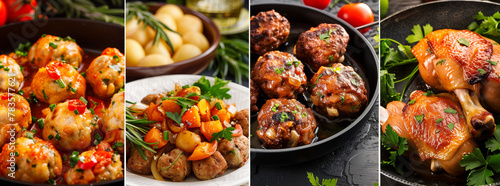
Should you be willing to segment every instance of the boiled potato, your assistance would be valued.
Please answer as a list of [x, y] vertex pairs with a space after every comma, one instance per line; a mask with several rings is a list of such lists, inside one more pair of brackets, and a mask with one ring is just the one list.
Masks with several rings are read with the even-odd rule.
[[199, 135], [188, 130], [184, 130], [178, 134], [176, 140], [176, 144], [175, 142], [176, 147], [186, 152], [191, 153], [193, 152], [196, 147], [197, 146], [201, 143], [201, 139]]
[[144, 58], [145, 54], [144, 50], [141, 45], [140, 43], [133, 39], [128, 39], [130, 38], [126, 39], [126, 60], [127, 66], [137, 66], [137, 65], [142, 58]]
[[169, 28], [175, 31], [176, 29], [177, 31], [177, 25], [174, 19], [170, 15], [165, 13], [160, 13], [162, 14], [155, 14], [155, 18], [164, 24]]
[[184, 14], [183, 12], [178, 6], [170, 4], [168, 4], [161, 7], [157, 10], [155, 15], [165, 13], [163, 14], [168, 14], [173, 18], [176, 20], [181, 18]]
[[198, 47], [192, 44], [185, 44], [181, 46], [178, 51], [176, 51], [172, 59], [176, 62], [182, 61], [188, 59], [195, 57], [201, 54], [202, 52]]
[[151, 41], [146, 45], [145, 50], [146, 55], [155, 54], [160, 54], [165, 56], [169, 58], [171, 58], [170, 52], [168, 51], [166, 42], [162, 40], [158, 40], [158, 42], [154, 44], [153, 45], [153, 41]]
[[202, 52], [206, 51], [209, 47], [210, 46], [208, 41], [205, 36], [201, 33], [193, 31], [191, 31], [186, 33], [185, 33], [182, 38], [184, 43], [187, 44], [192, 44], [198, 47]]
[[138, 20], [134, 17], [130, 19], [126, 24], [126, 37], [130, 37], [133, 34], [139, 29], [139, 25]]
[[159, 66], [171, 64], [173, 63], [172, 59], [166, 56], [159, 54], [150, 54], [152, 55], [148, 55], [141, 60], [140, 61], [137, 66], [144, 67]]
[[200, 19], [194, 15], [186, 14], [181, 18], [177, 20], [177, 32], [184, 34], [190, 31], [195, 31], [201, 33], [203, 32], [203, 25]]
[[169, 46], [167, 44], [167, 48], [170, 53], [171, 54], [175, 53], [183, 44], [183, 41], [181, 35], [178, 34], [170, 31], [165, 31], [173, 47], [175, 52], [173, 52]]
[[145, 46], [151, 39], [148, 35], [146, 30], [141, 26], [128, 38], [134, 39], [142, 45], [140, 46]]

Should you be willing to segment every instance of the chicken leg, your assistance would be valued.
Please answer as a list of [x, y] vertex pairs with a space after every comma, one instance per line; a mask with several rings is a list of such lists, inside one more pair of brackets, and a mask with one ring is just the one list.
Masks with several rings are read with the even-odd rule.
[[469, 95], [469, 90], [465, 89], [455, 89], [454, 92], [459, 99], [467, 119], [467, 124], [470, 132], [474, 139], [479, 140], [483, 140], [487, 137], [491, 136], [495, 130], [496, 126], [495, 124], [493, 115], [487, 111], [480, 105], [478, 96], [472, 91]]

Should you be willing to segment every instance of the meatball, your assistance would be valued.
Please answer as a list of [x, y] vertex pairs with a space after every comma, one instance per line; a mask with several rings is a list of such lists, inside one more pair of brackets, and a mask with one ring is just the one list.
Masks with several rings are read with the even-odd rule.
[[93, 91], [98, 97], [105, 98], [111, 97], [114, 93], [119, 91], [123, 87], [124, 81], [125, 69], [124, 71], [125, 64], [123, 55], [118, 49], [114, 48], [108, 48], [103, 51], [102, 55], [94, 59], [90, 65], [86, 72], [86, 79], [92, 88]]
[[141, 101], [144, 105], [150, 105], [150, 103], [153, 103], [157, 105], [161, 103], [163, 97], [170, 97], [166, 95], [168, 94], [166, 93], [159, 93], [157, 94], [150, 94], [144, 97]]
[[[11, 93], [9, 97], [8, 93], [0, 93], [0, 146], [3, 146], [5, 144], [19, 132], [22, 127], [28, 128], [28, 125], [32, 122], [31, 111], [29, 104], [25, 98], [17, 94]], [[8, 117], [9, 113], [9, 103], [14, 104], [13, 121], [10, 121], [10, 118], [12, 118], [12, 112], [11, 112], [11, 117]]]
[[172, 150], [168, 153], [163, 155], [159, 158], [157, 163], [157, 167], [161, 176], [165, 178], [171, 179], [172, 181], [179, 182], [184, 180], [191, 172], [191, 162], [187, 160], [187, 158], [183, 151], [177, 148]]
[[218, 151], [222, 154], [227, 163], [229, 168], [235, 168], [242, 167], [248, 159], [249, 157], [249, 140], [247, 137], [243, 136], [239, 136], [237, 137], [233, 137], [231, 141], [229, 141], [226, 139], [222, 140], [219, 144], [217, 150]]
[[34, 77], [31, 85], [33, 92], [38, 99], [43, 102], [50, 104], [55, 104], [63, 101], [67, 99], [74, 99], [82, 97], [85, 97], [86, 86], [86, 82], [84, 77], [79, 74], [73, 67], [65, 63], [58, 61], [53, 61], [43, 68], [40, 68]]
[[282, 16], [278, 13], [272, 10], [265, 12], [261, 12], [256, 16], [252, 16], [250, 19], [250, 25], [251, 29], [250, 33], [251, 49], [251, 53], [254, 54], [261, 55], [267, 52], [277, 49], [281, 44], [286, 43], [290, 32], [290, 24], [286, 18]]
[[[132, 145], [131, 150], [132, 151], [127, 151], [127, 155], [128, 154], [130, 153], [130, 157], [127, 162], [127, 168], [131, 170], [131, 171], [135, 173], [147, 175], [151, 174], [151, 164], [155, 153], [152, 152], [141, 147], [140, 147], [146, 157], [146, 160], [144, 160], [137, 149], [135, 145]], [[131, 142], [126, 143], [130, 145]]]
[[321, 67], [311, 80], [312, 89], [309, 89], [311, 93], [311, 98], [318, 111], [326, 114], [331, 117], [344, 116], [354, 116], [366, 106], [368, 100], [367, 97], [367, 91], [365, 87], [364, 82], [360, 76], [349, 66], [345, 66], [339, 63], [335, 63], [332, 67]]
[[256, 81], [250, 80], [250, 89], [251, 109], [252, 112], [256, 112], [260, 109], [257, 107], [257, 103], [259, 95], [259, 90], [260, 92], [259, 86], [254, 82]]
[[103, 116], [103, 133], [107, 133], [115, 129], [125, 130], [124, 129], [124, 108], [125, 110], [124, 103], [124, 92], [120, 92], [118, 93], [117, 93], [112, 97], [111, 102], [109, 106]]
[[64, 174], [64, 178], [67, 184], [71, 185], [82, 184], [89, 184], [95, 182], [100, 182], [112, 180], [124, 177], [123, 173], [122, 164], [120, 159], [120, 155], [114, 154], [113, 152], [105, 151], [100, 151], [90, 150], [84, 152], [78, 156], [80, 160], [78, 164], [71, 168]]
[[[0, 55], [0, 92], [9, 92], [10, 88], [10, 92], [17, 91], [18, 91], [21, 85], [21, 84], [24, 80], [23, 71], [22, 73], [21, 68], [13, 58], [9, 57], [6, 55]], [[11, 78], [11, 81], [9, 81], [9, 78]]]
[[228, 166], [226, 161], [219, 151], [217, 151], [209, 157], [201, 160], [193, 161], [193, 172], [196, 177], [201, 180], [208, 180], [213, 178], [224, 173]]
[[[84, 112], [80, 113], [74, 110], [74, 105], [78, 105], [76, 102], [81, 100], [69, 100], [59, 104], [54, 108], [53, 112], [51, 112], [46, 116], [42, 134], [44, 140], [49, 141], [55, 145], [59, 149], [63, 149], [67, 151], [87, 149], [91, 144], [94, 131], [97, 125], [94, 117], [90, 110], [85, 108]], [[73, 110], [69, 109], [73, 108]]]
[[304, 92], [307, 81], [305, 73], [303, 72], [304, 66], [300, 61], [291, 54], [284, 52], [276, 51], [272, 51], [265, 54], [258, 59], [252, 72], [253, 81], [259, 85], [261, 90], [270, 98], [296, 98], [296, 95]]
[[4, 145], [1, 153], [0, 154], [0, 172], [2, 176], [13, 179], [23, 181], [34, 183], [46, 183], [49, 179], [54, 178], [62, 174], [63, 167], [61, 157], [59, 153], [52, 144], [35, 137], [20, 137], [13, 142]]
[[241, 110], [237, 112], [236, 112], [235, 116], [232, 119], [232, 123], [239, 124], [241, 125], [243, 131], [243, 135], [248, 137], [249, 131], [249, 109], [243, 109], [245, 110]]
[[62, 38], [57, 36], [47, 35], [43, 35], [37, 42], [33, 44], [29, 51], [28, 56], [29, 61], [36, 66], [40, 68], [46, 66], [49, 62], [54, 61], [61, 61], [75, 67], [79, 67], [82, 60], [82, 50], [71, 37]]
[[328, 66], [334, 63], [338, 63], [344, 60], [343, 56], [346, 51], [346, 48], [349, 41], [349, 36], [345, 29], [341, 26], [337, 24], [328, 24], [324, 23], [316, 27], [311, 28], [310, 30], [300, 34], [294, 49], [294, 52], [301, 61], [309, 64], [310, 68], [314, 71], [316, 71], [322, 66]]
[[257, 118], [259, 126], [257, 134], [264, 147], [269, 148], [273, 148], [294, 147], [300, 145], [305, 145], [311, 143], [315, 136], [314, 132], [317, 125], [316, 122], [313, 111], [294, 99], [269, 99], [262, 107]]

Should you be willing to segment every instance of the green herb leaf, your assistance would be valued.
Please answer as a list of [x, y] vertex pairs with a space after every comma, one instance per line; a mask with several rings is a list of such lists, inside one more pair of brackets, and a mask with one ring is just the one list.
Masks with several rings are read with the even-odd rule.
[[440, 118], [436, 120], [436, 123], [439, 123], [443, 121], [443, 118]]
[[414, 116], [414, 117], [419, 124], [421, 124], [423, 122], [424, 114], [420, 114], [422, 115], [418, 115]]
[[53, 112], [56, 106], [56, 104], [53, 104], [49, 105], [50, 110]]
[[457, 112], [457, 111], [451, 108], [447, 108], [443, 110], [445, 111], [443, 112], [454, 114], [458, 113]]
[[469, 41], [467, 39], [463, 38], [460, 38], [456, 41], [462, 45], [469, 47], [470, 45]]
[[225, 138], [226, 139], [229, 141], [233, 140], [232, 139], [232, 131], [236, 129], [233, 127], [228, 127], [219, 132], [215, 133], [212, 134], [212, 139], [209, 141], [212, 142], [216, 140], [219, 142], [223, 139]]
[[[407, 149], [408, 151], [408, 146], [407, 139], [399, 136], [393, 129], [391, 125], [389, 123], [386, 128], [385, 133], [382, 134], [380, 140], [381, 138], [381, 143], [386, 149], [391, 151], [390, 152], [391, 156], [389, 157], [390, 161], [383, 161], [383, 164], [391, 165], [397, 169], [398, 169], [396, 162], [397, 157], [402, 155]], [[397, 149], [395, 150], [391, 150], [392, 149]]]
[[485, 70], [479, 68], [478, 70], [481, 75], [483, 75], [487, 73]]
[[225, 87], [229, 82], [230, 81], [225, 81], [215, 77], [215, 81], [213, 86], [211, 86], [210, 82], [204, 77], [206, 76], [202, 76], [202, 78], [192, 85], [199, 87], [201, 91], [201, 97], [205, 98], [206, 99], [210, 101], [210, 99], [207, 99], [211, 97], [219, 99], [228, 99], [232, 97], [227, 92], [231, 89], [227, 88], [222, 88]]
[[448, 126], [450, 129], [451, 130], [453, 130], [454, 126], [454, 124], [453, 123], [449, 123]]
[[407, 103], [410, 105], [414, 104], [416, 101], [417, 100], [411, 100]]
[[492, 65], [497, 65], [498, 61], [497, 61], [485, 60]]
[[337, 183], [337, 179], [322, 179], [322, 181], [320, 184], [319, 179], [319, 178], [314, 176], [314, 174], [310, 172], [307, 172], [307, 177], [312, 185], [313, 186], [336, 186]]
[[441, 65], [439, 64], [443, 65], [446, 61], [446, 59], [441, 59], [443, 60], [439, 60], [436, 64], [437, 65]]

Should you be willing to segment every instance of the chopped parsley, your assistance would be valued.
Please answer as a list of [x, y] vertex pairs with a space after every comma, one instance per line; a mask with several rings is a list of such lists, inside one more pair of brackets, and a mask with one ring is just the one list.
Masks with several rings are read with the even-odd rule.
[[449, 123], [448, 126], [450, 129], [451, 130], [453, 130], [454, 126], [454, 124], [453, 123]]
[[447, 108], [443, 110], [445, 111], [443, 112], [454, 114], [458, 113], [457, 112], [457, 111], [451, 108]]
[[50, 41], [49, 46], [55, 49], [57, 48], [57, 44], [56, 44], [52, 42], [51, 43]]
[[445, 63], [447, 61], [444, 59], [440, 60], [436, 63], [436, 65], [440, 65], [441, 63], [441, 65]]
[[469, 41], [467, 39], [463, 38], [460, 38], [457, 40], [459, 44], [460, 43], [462, 45], [469, 47], [470, 45]]
[[418, 115], [414, 116], [414, 117], [419, 124], [421, 124], [423, 122], [424, 114], [420, 114], [422, 115]]

